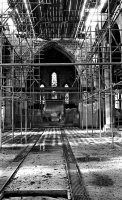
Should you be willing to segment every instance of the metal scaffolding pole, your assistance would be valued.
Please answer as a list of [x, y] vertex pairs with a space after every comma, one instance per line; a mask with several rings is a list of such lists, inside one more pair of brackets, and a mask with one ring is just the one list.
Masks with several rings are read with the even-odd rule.
[[[82, 116], [81, 117], [82, 117], [82, 130], [84, 126], [84, 112], [83, 112], [83, 87], [81, 88], [81, 100], [82, 100], [82, 105], [81, 105], [82, 107], [81, 107], [82, 109], [81, 110], [82, 110]], [[83, 85], [83, 72], [82, 72], [82, 77], [80, 77], [81, 78], [81, 85]], [[83, 70], [84, 71], [84, 70]]]
[[2, 67], [0, 67], [0, 148], [2, 148]]
[[88, 134], [88, 77], [87, 79], [88, 75], [88, 72], [86, 68], [86, 130]]
[[[28, 68], [30, 66], [41, 66], [39, 67], [44, 66], [75, 66], [79, 65], [84, 66], [87, 68], [89, 68], [90, 65], [93, 65], [93, 62], [86, 62], [82, 61], [84, 62], [69, 63], [16, 63], [10, 64], [12, 63], [6, 63], [0, 64], [0, 66], [7, 68], [14, 66], [15, 67], [19, 67], [24, 66], [26, 69], [26, 67]], [[97, 62], [99, 63], [94, 63], [94, 65], [98, 65], [102, 66], [107, 65], [109, 66], [112, 65], [110, 66], [114, 65], [118, 65], [118, 66], [122, 65], [122, 62]], [[108, 53], [110, 53], [109, 51]]]
[[[91, 82], [90, 80], [91, 84], [91, 93], [93, 94], [94, 93], [93, 86], [94, 88], [94, 84], [93, 79], [94, 81], [93, 76], [93, 65], [91, 65], [90, 67], [90, 71], [91, 75], [90, 73], [91, 78], [90, 76]], [[92, 132], [92, 138], [93, 136], [93, 124], [94, 120], [93, 122], [94, 115], [93, 110], [93, 95], [91, 99], [92, 115], [92, 121], [91, 119], [92, 126], [91, 124]], [[91, 51], [92, 44], [92, 40], [91, 29], [91, 25], [89, 28], [90, 30], [90, 34], [89, 32], [90, 36], [89, 35], [90, 39], [90, 43], [89, 41], [90, 45], [90, 49]]]
[[[112, 66], [110, 65], [110, 87], [111, 95], [110, 93], [111, 99], [110, 97], [111, 101], [111, 105], [110, 103], [111, 109], [110, 108], [111, 111], [110, 120], [111, 124], [110, 122], [111, 126], [112, 141], [112, 147], [114, 147], [114, 139], [113, 124], [113, 91], [112, 76]], [[110, 7], [110, 0], [108, 0], [108, 24], [109, 38], [109, 54], [110, 64], [112, 62], [112, 55], [111, 40], [111, 22]]]
[[34, 111], [35, 97], [37, 95], [34, 95], [34, 88], [35, 90], [34, 85], [34, 81], [35, 83], [34, 78], [34, 66], [33, 68], [33, 77], [32, 90], [32, 98], [33, 100], [32, 105], [33, 103], [32, 108], [32, 127], [34, 124], [34, 120], [35, 122], [34, 117], [34, 113], [35, 115]]
[[99, 68], [99, 77], [98, 75], [99, 79], [99, 103], [98, 101], [99, 105], [99, 124], [100, 134], [100, 138], [101, 136], [101, 80], [100, 76], [101, 78], [100, 70], [100, 66]]
[[26, 96], [25, 103], [25, 132], [27, 132], [27, 116], [28, 118], [27, 113], [27, 105], [28, 107], [27, 100], [27, 81], [25, 79], [25, 92]]
[[82, 125], [82, 116], [83, 110], [81, 108], [81, 103], [82, 97], [81, 84], [81, 77], [79, 80], [79, 106], [80, 110], [79, 115], [79, 121], [80, 119], [79, 123], [80, 129]]
[[22, 102], [23, 104], [22, 99], [22, 66], [21, 68], [21, 72], [20, 70], [21, 75], [20, 80], [21, 87], [20, 96], [20, 121], [21, 135], [21, 144], [22, 142], [23, 128], [23, 119], [22, 106]]
[[[12, 67], [12, 129], [13, 141], [14, 143], [14, 67]], [[12, 50], [12, 52], [12, 58], [14, 55]]]
[[[31, 110], [32, 105], [32, 101], [31, 88], [31, 71], [30, 74], [30, 82], [29, 80], [30, 85], [29, 89], [30, 89], [29, 93], [30, 97], [30, 113], [29, 111], [30, 117], [30, 130], [32, 127], [32, 108]], [[31, 70], [32, 70], [32, 69], [31, 68]]]
[[[104, 106], [101, 99], [103, 94], [110, 95], [111, 111], [111, 122], [112, 140], [112, 144], [114, 143], [113, 126], [113, 90], [112, 75], [113, 65], [117, 66], [122, 65], [122, 62], [112, 62], [112, 56], [111, 39], [114, 35], [112, 37], [112, 26], [115, 20], [119, 13], [114, 13], [114, 17], [111, 18], [110, 7], [111, 0], [108, 0], [107, 19], [102, 19], [104, 14], [100, 12], [101, 16], [101, 20], [97, 17], [97, 19], [91, 18], [90, 20], [95, 22], [99, 25], [101, 22], [101, 30], [98, 30], [98, 36], [94, 34], [96, 34], [96, 30], [91, 30], [91, 25], [87, 28], [85, 27], [86, 17], [83, 23], [81, 29], [85, 28], [85, 38], [80, 44], [82, 43], [81, 48], [86, 53], [83, 53], [83, 60], [78, 63], [34, 63], [34, 55], [38, 57], [37, 52], [40, 57], [40, 51], [36, 49], [36, 47], [32, 41], [38, 41], [36, 37], [35, 39], [31, 29], [36, 27], [30, 27], [31, 23], [28, 23], [28, 17], [27, 12], [25, 13], [23, 12], [24, 4], [19, 0], [21, 10], [17, 12], [20, 17], [21, 15], [21, 23], [22, 24], [17, 23], [18, 31], [21, 24], [22, 34], [18, 32], [19, 39], [22, 35], [23, 37], [18, 45], [15, 44], [12, 57], [15, 53], [15, 50], [19, 49], [20, 57], [23, 60], [19, 63], [14, 63], [14, 58], [12, 63], [2, 63], [2, 50], [0, 53], [1, 58], [0, 62], [0, 66], [1, 80], [2, 78], [2, 70], [7, 69], [11, 70], [12, 74], [12, 86], [13, 87], [9, 86], [10, 91], [9, 95], [5, 97], [6, 101], [9, 100], [12, 102], [12, 132], [14, 136], [14, 106], [16, 98], [20, 103], [20, 116], [21, 132], [22, 134], [23, 120], [23, 116], [22, 109], [23, 104], [25, 107], [25, 131], [27, 131], [27, 119], [28, 115], [27, 108], [27, 95], [30, 96], [30, 102], [28, 101], [30, 105], [29, 113], [30, 119], [30, 127], [32, 127], [32, 123], [35, 115], [34, 110], [34, 104], [37, 95], [37, 101], [40, 93], [44, 95], [51, 93], [51, 92], [41, 91], [41, 88], [37, 91], [34, 85], [35, 80], [35, 76], [34, 71], [30, 72], [30, 75], [28, 83], [30, 82], [30, 91], [27, 89], [28, 85], [25, 79], [25, 97], [23, 97], [23, 77], [22, 72], [26, 69], [31, 68], [34, 70], [39, 66], [39, 76], [40, 74], [41, 66], [75, 66], [77, 69], [77, 65], [79, 65], [85, 69], [86, 73], [85, 80], [86, 78], [86, 96], [83, 102], [83, 88], [81, 85], [83, 80], [84, 79], [80, 78], [79, 91], [75, 91], [74, 94], [79, 94], [79, 102], [82, 103], [82, 115], [80, 112], [80, 123], [82, 123], [82, 129], [83, 127], [83, 111], [85, 107], [83, 104], [86, 103], [86, 128], [88, 132], [88, 104], [89, 100], [91, 101], [92, 111], [92, 134], [93, 132], [93, 103], [94, 97], [97, 96], [97, 100], [99, 112], [99, 119], [100, 137], [101, 135], [101, 125], [102, 117], [101, 113], [104, 112]], [[109, 31], [109, 52], [105, 51], [110, 54], [109, 55], [110, 60], [107, 62], [102, 62], [99, 59], [97, 63], [93, 63], [93, 56], [98, 53], [99, 55], [99, 47], [98, 49], [99, 44], [103, 42], [107, 34], [107, 31]], [[101, 74], [101, 70], [105, 67], [103, 66], [108, 66], [110, 73], [110, 88], [108, 87], [103, 91], [102, 86]], [[95, 88], [97, 92], [95, 92], [93, 85], [94, 77], [93, 73], [92, 66], [99, 67], [98, 71], [99, 75], [98, 82], [98, 86]], [[14, 83], [14, 72], [16, 72], [16, 68], [19, 68], [20, 72], [18, 76], [20, 83], [18, 91], [17, 93], [16, 86]], [[0, 85], [0, 90], [0, 118], [1, 116], [0, 122], [1, 123], [2, 119], [2, 115], [1, 111], [2, 107], [2, 89], [6, 90], [7, 89], [2, 87], [2, 79]], [[12, 12], [14, 15], [15, 9], [18, 5], [18, 1], [10, 14], [9, 12], [6, 19], [3, 12], [3, 16], [4, 18], [3, 27], [7, 21], [11, 16]], [[26, 53], [28, 53], [30, 58], [27, 64], [27, 59], [25, 60], [22, 58], [27, 57]], [[86, 3], [84, 9], [85, 11], [85, 8], [89, 10], [88, 13], [90, 13], [90, 9]], [[66, 93], [63, 91], [56, 91], [59, 95]], [[116, 48], [121, 48], [121, 44], [116, 44]], [[90, 76], [89, 71], [91, 67], [92, 78]], [[91, 93], [89, 97], [89, 87], [91, 89]], [[91, 38], [92, 34], [93, 34], [95, 38]], [[90, 85], [90, 78], [92, 82], [92, 85]], [[104, 123], [104, 113], [103, 115], [103, 125]], [[30, 15], [29, 16], [29, 20], [32, 20]], [[99, 11], [97, 11], [97, 15], [99, 16]], [[84, 54], [87, 55], [84, 60]], [[40, 77], [36, 79], [39, 82]], [[14, 36], [12, 41], [14, 44]], [[0, 123], [0, 129], [1, 129], [2, 125]], [[30, 14], [33, 14], [31, 10]], [[2, 41], [2, 35], [1, 37], [1, 43]], [[0, 137], [0, 143], [1, 141], [1, 135]], [[5, 34], [3, 32], [1, 35]], [[25, 106], [23, 103], [25, 101]], [[98, 5], [98, 1], [96, 4]], [[38, 45], [38, 49], [40, 48]], [[108, 91], [106, 90], [111, 89]]]
[[[27, 74], [27, 69], [23, 69], [23, 78], [25, 89], [25, 96], [24, 105], [24, 109], [25, 113], [24, 111], [25, 117], [25, 132], [26, 134], [27, 133], [27, 129], [28, 115], [27, 117], [28, 112], [26, 111], [28, 111], [27, 106], [28, 108], [27, 94], [27, 78], [26, 80]], [[27, 144], [27, 135], [25, 134], [25, 140]], [[26, 33], [28, 31], [26, 26]], [[26, 74], [25, 76], [25, 72], [26, 70]], [[26, 22], [27, 24], [27, 21]]]
[[[93, 122], [94, 115], [93, 110], [93, 95], [91, 99], [92, 113], [92, 138], [93, 136], [93, 124], [94, 120]], [[94, 93], [93, 88], [93, 78], [92, 65], [91, 68], [91, 93], [93, 94]]]
[[82, 87], [81, 88], [82, 82], [82, 77], [80, 74], [80, 80], [79, 78], [80, 86], [80, 99], [79, 103], [80, 113], [80, 118], [79, 116], [80, 120], [80, 129], [82, 127], [83, 130], [83, 105], [82, 107], [83, 100]]
[[[0, 150], [2, 147], [2, 65], [0, 67]], [[3, 47], [2, 40], [2, 36], [3, 34], [1, 29], [0, 38], [0, 64], [2, 64], [2, 47]]]
[[21, 61], [20, 65], [21, 63], [20, 68], [20, 123], [21, 137], [21, 144], [22, 142], [23, 128], [23, 120], [22, 105], [23, 105], [22, 98], [22, 92], [23, 94], [22, 89], [23, 80], [22, 73], [23, 69], [22, 62], [22, 49], [23, 51], [22, 46], [22, 37], [20, 40], [19, 46], [20, 44], [20, 53], [21, 57]]

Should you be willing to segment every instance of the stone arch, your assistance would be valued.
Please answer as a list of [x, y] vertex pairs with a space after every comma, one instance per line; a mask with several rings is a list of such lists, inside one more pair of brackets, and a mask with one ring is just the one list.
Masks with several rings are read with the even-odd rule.
[[54, 48], [59, 51], [67, 57], [71, 62], [71, 63], [75, 63], [76, 60], [75, 57], [71, 52], [67, 51], [65, 47], [61, 45], [56, 42], [49, 42], [39, 48], [38, 52], [37, 53], [38, 55], [39, 51], [43, 51], [42, 52], [53, 47]]

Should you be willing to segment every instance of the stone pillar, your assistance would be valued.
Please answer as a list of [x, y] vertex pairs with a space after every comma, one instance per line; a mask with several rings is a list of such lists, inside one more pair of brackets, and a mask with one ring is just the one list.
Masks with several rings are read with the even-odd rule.
[[[107, 94], [108, 91], [106, 91], [105, 94], [105, 126], [104, 124], [105, 131], [108, 130], [110, 130], [111, 126], [110, 123], [111, 125], [111, 107], [110, 102], [111, 98], [110, 97], [110, 93]], [[110, 86], [110, 71], [108, 66], [106, 66], [104, 70], [105, 84], [107, 88]]]
[[[103, 129], [106, 131], [110, 131], [111, 125], [111, 101], [110, 103], [111, 99], [110, 88], [109, 88], [110, 86], [110, 66], [106, 66], [108, 65], [104, 66], [104, 77], [105, 85], [105, 89], [108, 88], [110, 89], [106, 90], [105, 93], [105, 123]], [[109, 47], [107, 47], [107, 42], [103, 47], [103, 62], [109, 62]]]
[[10, 78], [6, 77], [6, 86], [9, 88], [6, 88], [6, 95], [5, 110], [5, 128], [11, 128], [12, 126], [12, 109], [11, 98], [11, 96], [9, 100], [9, 98], [11, 90], [10, 85], [11, 87], [11, 82]]
[[[7, 97], [6, 101], [5, 116], [6, 128], [12, 128], [12, 133], [14, 129], [14, 98], [13, 93], [14, 89], [13, 91], [14, 83], [14, 69], [13, 67], [9, 69], [11, 70], [7, 72], [9, 73], [6, 76], [6, 87], [7, 85], [6, 92], [6, 97]], [[10, 55], [9, 53], [10, 58], [10, 62], [13, 63], [14, 63], [14, 50], [12, 47], [10, 50]], [[9, 98], [10, 96], [10, 100]]]
[[79, 110], [79, 127], [83, 129], [83, 96], [82, 92], [84, 91], [82, 91], [83, 83], [82, 76], [84, 75], [80, 74], [79, 73], [80, 79], [80, 97], [79, 108], [78, 106]]

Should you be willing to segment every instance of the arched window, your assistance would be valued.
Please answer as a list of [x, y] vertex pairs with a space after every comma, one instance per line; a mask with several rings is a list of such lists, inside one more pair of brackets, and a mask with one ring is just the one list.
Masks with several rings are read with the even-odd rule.
[[40, 87], [41, 88], [45, 87], [44, 84], [41, 84]]
[[[41, 95], [40, 96], [40, 104], [45, 104], [45, 95], [43, 94]], [[43, 83], [42, 85], [41, 83], [40, 88], [44, 88], [45, 87]]]
[[[69, 104], [69, 93], [68, 91], [65, 95], [65, 104]], [[64, 84], [66, 85], [63, 87], [68, 88], [69, 87], [68, 84]]]
[[68, 88], [69, 87], [68, 84], [64, 84], [66, 85], [63, 87]]
[[[51, 87], [57, 87], [57, 73], [55, 72], [54, 71], [51, 75]], [[52, 99], [57, 99], [57, 94], [54, 90], [52, 93]]]
[[51, 86], [53, 87], [57, 87], [57, 75], [54, 71], [51, 75]]

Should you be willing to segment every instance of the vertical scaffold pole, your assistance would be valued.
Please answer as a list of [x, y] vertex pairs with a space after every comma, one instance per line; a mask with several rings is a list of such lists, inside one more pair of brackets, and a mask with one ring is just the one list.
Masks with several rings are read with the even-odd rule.
[[93, 136], [93, 126], [94, 128], [93, 124], [94, 120], [93, 121], [94, 116], [93, 109], [93, 100], [94, 102], [93, 94], [94, 90], [93, 92], [93, 77], [92, 68], [92, 64], [91, 66], [91, 85], [92, 83], [91, 90], [92, 96], [91, 100], [92, 104], [91, 107], [92, 105], [92, 138]]
[[84, 126], [84, 114], [83, 109], [84, 111], [83, 107], [84, 103], [83, 105], [83, 71], [82, 74], [81, 81], [82, 85], [81, 92], [82, 104], [82, 130]]
[[2, 148], [2, 66], [0, 66], [0, 148]]
[[[23, 66], [21, 66], [20, 69], [20, 122], [21, 136], [21, 142], [22, 144], [22, 139], [23, 131], [22, 133], [23, 125], [23, 121], [22, 123], [23, 119], [22, 106], [22, 89], [23, 79], [22, 74]], [[21, 60], [21, 64], [23, 61], [22, 60], [22, 56], [23, 44], [22, 39], [21, 37], [20, 44], [20, 50]]]
[[99, 67], [99, 124], [100, 134], [100, 138], [101, 136], [101, 79], [100, 66]]
[[[100, 137], [101, 139], [101, 120], [102, 122], [101, 113], [102, 115], [101, 111], [102, 113], [101, 104], [101, 71], [100, 66], [99, 64], [98, 71], [99, 69], [98, 76], [98, 83], [99, 87], [98, 85], [99, 89], [98, 99], [99, 111], [99, 123]], [[99, 15], [98, 6], [99, 6], [97, 1], [97, 14], [98, 28], [98, 62], [100, 62], [101, 61], [100, 56], [101, 56], [100, 51], [101, 53], [101, 47], [99, 41], [100, 37], [99, 39]], [[100, 24], [102, 28], [102, 22], [101, 22], [101, 24]], [[101, 20], [102, 21], [102, 18], [101, 19]]]
[[[14, 66], [12, 66], [11, 73], [12, 73], [11, 77], [12, 79], [11, 84], [12, 82], [12, 102], [11, 100], [12, 104], [12, 131], [13, 143], [14, 141]], [[14, 47], [12, 47], [11, 50], [11, 61], [13, 65], [14, 62]], [[14, 42], [14, 30], [13, 32], [13, 44]]]
[[20, 69], [21, 77], [21, 89], [20, 102], [20, 117], [21, 123], [20, 121], [21, 125], [21, 143], [22, 141], [22, 131], [23, 125], [22, 120], [23, 122], [22, 117], [23, 119], [22, 112], [22, 65], [21, 67], [21, 71]]
[[[2, 147], [2, 66], [0, 66], [0, 150]], [[0, 28], [1, 33], [0, 34], [0, 64], [2, 64], [2, 34], [3, 36], [2, 31], [2, 25]]]
[[31, 81], [32, 83], [31, 78], [31, 74], [32, 68], [31, 66], [30, 74], [29, 79], [30, 77], [29, 81], [30, 85], [29, 89], [30, 87], [30, 130], [32, 127], [32, 109], [31, 111], [32, 107], [32, 100], [31, 87]]
[[25, 91], [26, 95], [25, 104], [25, 134], [27, 131], [27, 81], [25, 79]]
[[33, 106], [32, 115], [32, 125], [34, 128], [35, 124], [35, 119], [34, 116], [35, 114], [34, 110], [35, 112], [34, 107], [35, 101], [36, 97], [35, 99], [34, 88], [34, 81], [35, 83], [34, 78], [34, 71], [35, 67], [33, 67], [33, 73], [32, 77], [33, 75], [32, 86], [32, 92], [33, 100], [33, 104], [32, 108]]
[[2, 65], [0, 68], [0, 148], [2, 148]]
[[88, 69], [86, 67], [86, 96], [85, 94], [86, 98], [85, 96], [86, 100], [86, 131], [88, 134]]
[[[99, 124], [100, 136], [101, 138], [101, 73], [100, 64], [98, 70], [99, 70], [98, 77], [99, 90], [99, 94], [97, 95], [99, 95], [98, 97], [99, 101], [98, 99], [99, 107]], [[98, 60], [100, 63], [100, 48], [98, 45], [98, 56], [99, 54]]]
[[[12, 131], [13, 143], [14, 141], [14, 66], [12, 66]], [[14, 49], [12, 49], [12, 62], [14, 62]]]
[[[111, 99], [110, 97], [111, 101], [110, 107], [111, 106], [110, 108], [111, 112], [110, 119], [111, 130], [112, 138], [112, 149], [114, 146], [114, 139], [113, 124], [113, 94], [112, 79], [112, 65], [110, 65], [110, 91]], [[111, 40], [111, 23], [110, 8], [110, 0], [108, 0], [108, 21], [109, 35], [109, 52], [110, 64], [112, 61], [112, 55]]]
[[[86, 74], [86, 93], [85, 97], [86, 111], [86, 131], [88, 134], [88, 115], [87, 117], [88, 111], [88, 70], [87, 66], [85, 66]], [[87, 56], [87, 50], [88, 52], [87, 47], [88, 49], [87, 44], [87, 32], [85, 27], [85, 53]]]
[[[91, 78], [91, 92], [92, 96], [91, 100], [92, 112], [92, 121], [91, 119], [92, 126], [91, 124], [92, 128], [91, 126], [92, 130], [92, 138], [93, 136], [93, 127], [94, 119], [93, 121], [94, 116], [93, 109], [93, 100], [94, 102], [93, 94], [94, 92], [93, 87], [94, 83], [93, 70], [93, 65], [90, 66]], [[89, 29], [90, 33], [90, 51], [92, 47], [92, 37], [91, 26], [89, 27], [90, 31]]]
[[79, 111], [80, 113], [79, 118], [80, 122], [79, 123], [81, 129], [82, 123], [82, 112], [83, 112], [81, 108], [81, 102], [82, 98], [81, 87], [81, 75], [80, 73], [79, 78], [80, 90], [79, 103]]

